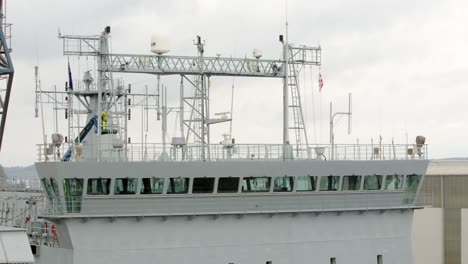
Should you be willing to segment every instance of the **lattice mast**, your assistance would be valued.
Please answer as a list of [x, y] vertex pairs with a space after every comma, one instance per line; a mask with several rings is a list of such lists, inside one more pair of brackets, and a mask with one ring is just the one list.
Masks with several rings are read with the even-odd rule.
[[[100, 73], [98, 82], [100, 98], [108, 93], [105, 91], [106, 81], [113, 80], [106, 75], [114, 72], [123, 73], [138, 73], [153, 74], [158, 76], [158, 90], [160, 89], [159, 80], [162, 75], [181, 75], [180, 92], [180, 122], [183, 145], [185, 145], [193, 135], [195, 144], [199, 145], [200, 156], [202, 160], [209, 160], [210, 126], [217, 123], [230, 121], [230, 118], [210, 118], [209, 107], [209, 100], [210, 78], [217, 76], [228, 76], [272, 78], [283, 78], [283, 144], [288, 147], [287, 156], [284, 152], [284, 157], [292, 158], [292, 145], [289, 139], [291, 133], [295, 135], [296, 156], [301, 156], [308, 147], [307, 134], [303, 115], [298, 76], [304, 65], [321, 65], [321, 47], [296, 46], [289, 44], [287, 40], [280, 39], [283, 45], [283, 58], [279, 60], [270, 60], [257, 57], [253, 58], [213, 57], [205, 57], [204, 44], [199, 36], [194, 44], [198, 52], [198, 56], [175, 56], [159, 54], [155, 55], [114, 54], [102, 49], [102, 40], [108, 40], [108, 34], [99, 36], [63, 36], [64, 55], [95, 56], [99, 58], [98, 68]], [[185, 94], [184, 82], [193, 88], [193, 92]], [[159, 92], [156, 93], [158, 114], [161, 114]], [[102, 108], [109, 104], [101, 103], [97, 104]], [[291, 123], [288, 115], [292, 115]], [[187, 77], [193, 75], [193, 79]]]
[[0, 119], [1, 117], [0, 125], [0, 150], [2, 145], [6, 122], [11, 92], [14, 73], [14, 69], [12, 61], [10, 56], [11, 48], [11, 24], [6, 22], [6, 18], [5, 11], [6, 1], [0, 0], [0, 83]]
[[204, 160], [209, 159], [209, 148], [207, 148], [207, 144], [209, 144], [209, 100], [207, 90], [207, 78], [205, 74], [204, 59], [204, 45], [205, 45], [200, 36], [197, 36], [197, 41], [193, 44], [196, 45], [199, 59], [197, 63], [199, 72], [194, 78], [194, 82], [190, 82], [194, 88], [193, 97], [186, 97], [181, 95], [185, 104], [183, 109], [188, 108], [190, 112], [190, 117], [186, 120], [183, 111], [181, 117], [184, 123], [185, 127], [187, 127], [186, 141], [187, 143], [192, 133], [194, 137], [194, 141], [200, 144], [201, 159]]

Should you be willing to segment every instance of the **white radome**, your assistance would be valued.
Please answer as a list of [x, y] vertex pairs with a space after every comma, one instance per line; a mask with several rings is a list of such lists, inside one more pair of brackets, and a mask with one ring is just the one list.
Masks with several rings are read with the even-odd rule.
[[160, 55], [164, 54], [170, 51], [170, 45], [168, 37], [166, 35], [158, 33], [156, 33], [151, 36], [151, 52]]

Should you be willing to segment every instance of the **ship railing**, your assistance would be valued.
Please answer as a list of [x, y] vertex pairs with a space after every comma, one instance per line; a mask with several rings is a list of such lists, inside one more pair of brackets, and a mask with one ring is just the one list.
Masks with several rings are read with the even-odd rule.
[[31, 221], [26, 224], [25, 228], [28, 235], [29, 241], [31, 245], [42, 245], [52, 247], [59, 247], [59, 241], [58, 239], [59, 235], [55, 224], [49, 221], [42, 219], [36, 219], [38, 220]]
[[[305, 159], [326, 160], [397, 160], [428, 159], [428, 145], [404, 144], [333, 144], [315, 144], [308, 147], [300, 145], [287, 145], [283, 152], [283, 144], [210, 144], [205, 146], [205, 160], [213, 161], [226, 160], [281, 160], [286, 159], [301, 160]], [[160, 161], [188, 161], [201, 160], [203, 156], [201, 147], [197, 145], [165, 145], [158, 143], [132, 143], [125, 145], [121, 148], [114, 148], [110, 145], [97, 147], [90, 144], [85, 145], [87, 149], [95, 149], [91, 151], [80, 150], [80, 153], [73, 151], [71, 161]], [[60, 161], [69, 147], [64, 145], [58, 147], [49, 145], [39, 144], [37, 148], [38, 162], [51, 161]]]
[[[328, 212], [352, 211], [387, 210], [424, 208], [432, 206], [432, 197], [428, 195], [419, 196], [418, 202], [406, 200], [402, 191], [384, 193], [380, 192], [358, 193], [351, 194], [347, 193], [337, 194], [323, 193], [292, 195], [287, 194], [221, 195], [214, 194], [210, 195], [190, 194], [179, 196], [160, 195], [156, 196], [133, 196], [117, 197], [112, 195], [96, 197], [53, 197], [48, 201], [38, 205], [38, 216], [60, 216], [73, 217], [96, 216], [102, 217], [111, 216], [136, 216], [205, 215], [235, 214], [272, 213]], [[193, 205], [189, 202], [196, 200]], [[423, 200], [425, 204], [419, 203]]]
[[4, 191], [21, 192], [42, 192], [42, 188], [41, 183], [39, 179], [23, 179], [19, 177], [15, 178], [11, 178], [6, 180], [7, 181], [0, 182], [0, 190]]

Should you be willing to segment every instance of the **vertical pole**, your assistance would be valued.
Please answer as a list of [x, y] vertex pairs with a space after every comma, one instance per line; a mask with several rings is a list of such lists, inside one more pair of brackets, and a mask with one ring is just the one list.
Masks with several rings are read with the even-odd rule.
[[[210, 90], [211, 82], [209, 77], [207, 77], [207, 82], [205, 83], [206, 101], [206, 116], [209, 120], [210, 112], [210, 100], [209, 102], [210, 94]], [[207, 159], [209, 162], [210, 158], [210, 128], [209, 124], [206, 125], [206, 129], [207, 149]]]
[[329, 124], [329, 141], [331, 145], [333, 143], [332, 139], [333, 135], [333, 128], [332, 111], [332, 102], [330, 102], [330, 109], [329, 116], [330, 114], [329, 121], [330, 119]]
[[167, 125], [167, 105], [166, 107], [167, 99], [167, 91], [165, 86], [163, 86], [162, 89], [162, 133], [163, 153], [163, 157], [166, 157], [166, 143]]
[[286, 28], [285, 41], [283, 41], [283, 62], [284, 60], [283, 69], [284, 73], [283, 86], [283, 161], [288, 154], [286, 149], [289, 144], [289, 110], [288, 104], [289, 100], [288, 95], [288, 23], [286, 20]]
[[331, 160], [335, 159], [334, 158], [334, 134], [333, 130], [334, 126], [333, 121], [332, 102], [330, 102], [330, 135], [331, 153]]
[[144, 104], [142, 104], [141, 109], [141, 131], [141, 153], [140, 157], [143, 162], [144, 158], [144, 127]]
[[184, 98], [184, 91], [183, 80], [183, 76], [181, 76], [180, 85], [180, 116], [179, 114], [180, 120], [180, 129], [181, 137], [184, 137]]
[[231, 118], [230, 125], [229, 134], [230, 132], [230, 138], [232, 141], [232, 131], [233, 115], [233, 110], [234, 94], [234, 81], [232, 85], [231, 97], [231, 101], [230, 118]]
[[156, 90], [157, 98], [156, 104], [157, 116], [157, 120], [160, 120], [161, 111], [160, 107], [161, 103], [161, 93], [160, 80], [160, 76], [158, 73], [157, 78], [157, 92]]
[[98, 62], [98, 84], [97, 86], [98, 98], [96, 114], [98, 118], [97, 119], [97, 129], [96, 152], [97, 150], [96, 156], [98, 162], [100, 159], [100, 152], [102, 121], [101, 113], [102, 111], [101, 107], [102, 97], [103, 84], [104, 78], [103, 79], [104, 72], [103, 61], [106, 38], [106, 34], [104, 30], [101, 34], [99, 44], [99, 54], [97, 58]]
[[349, 101], [348, 118], [348, 135], [352, 134], [351, 133], [352, 123], [352, 95], [353, 94], [349, 93]]
[[201, 129], [200, 133], [201, 139], [201, 159], [206, 162], [206, 158], [205, 147], [206, 147], [205, 140], [205, 114], [206, 116], [205, 109], [205, 88], [204, 90], [205, 84], [205, 77], [202, 73], [201, 77], [201, 82], [200, 86], [201, 90]]
[[206, 121], [205, 101], [206, 99], [206, 87], [204, 69], [203, 63], [204, 45], [202, 41], [200, 36], [197, 36], [197, 43], [196, 43], [198, 51], [199, 61], [199, 76], [200, 80], [197, 84], [198, 88], [201, 93], [201, 115], [200, 126], [201, 148], [201, 160], [206, 162], [206, 156], [205, 152], [206, 142], [205, 143], [206, 135], [205, 129]]
[[127, 157], [128, 143], [127, 139], [128, 137], [128, 92], [131, 88], [131, 84], [128, 85], [128, 90], [123, 89], [125, 90], [124, 96], [125, 94], [124, 113], [124, 134], [123, 138], [124, 146], [125, 160], [127, 160], [128, 156]]
[[54, 106], [55, 122], [55, 131], [57, 134], [58, 130], [58, 111], [57, 107], [58, 109], [57, 100], [57, 89], [55, 84], [54, 87], [54, 92], [55, 90], [54, 97]]

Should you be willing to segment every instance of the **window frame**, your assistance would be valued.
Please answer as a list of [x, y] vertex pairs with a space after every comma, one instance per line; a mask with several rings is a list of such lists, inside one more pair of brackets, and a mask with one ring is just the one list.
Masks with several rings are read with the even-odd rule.
[[[298, 193], [317, 192], [319, 184], [318, 184], [320, 176], [306, 175], [300, 176], [295, 176], [295, 185], [294, 192]], [[299, 178], [308, 178], [313, 179], [314, 183], [313, 181], [314, 186], [310, 186], [313, 188], [309, 190], [298, 190], [298, 185], [300, 182]]]
[[[272, 177], [273, 179], [273, 192], [278, 193], [287, 193], [294, 192], [295, 182], [295, 178], [296, 177], [284, 175], [286, 176], [278, 176]], [[281, 178], [285, 179], [286, 177], [290, 188], [290, 190], [282, 190], [284, 189], [278, 190], [276, 185], [277, 179], [279, 179]], [[283, 186], [282, 188], [284, 188]]]
[[[140, 195], [159, 195], [164, 194], [166, 183], [166, 178], [162, 177], [150, 176], [152, 177], [142, 177], [140, 181], [139, 192]], [[161, 192], [153, 192], [152, 184], [151, 180], [155, 180], [154, 179], [162, 180], [162, 183]], [[145, 186], [143, 182], [144, 179], [146, 179], [150, 180], [150, 185], [151, 192], [147, 193], [144, 192], [144, 188]]]
[[[342, 176], [333, 175], [330, 175], [326, 176], [320, 176], [319, 184], [318, 188], [319, 192], [337, 192], [341, 191], [341, 180]], [[332, 190], [326, 189], [328, 190], [322, 190], [322, 179], [324, 178], [328, 178], [331, 177], [338, 178], [337, 188], [336, 190]]]
[[[386, 191], [403, 191], [405, 187], [405, 175], [396, 174], [393, 174], [389, 175], [385, 175], [383, 182], [383, 187], [382, 189]], [[395, 177], [397, 176], [399, 177], [401, 182], [400, 183], [400, 187], [398, 188], [392, 189], [388, 189], [388, 186], [387, 181], [388, 177]]]
[[[194, 177], [190, 180], [192, 180], [192, 184], [191, 191], [189, 191], [193, 194], [211, 194], [215, 193], [215, 191], [216, 177], [210, 177], [206, 176], [204, 177]], [[211, 191], [207, 192], [199, 192], [201, 191], [194, 192], [195, 188], [195, 181], [198, 179], [202, 179], [206, 180], [208, 179], [212, 179], [212, 186]]]
[[[245, 177], [242, 177], [241, 192], [242, 193], [267, 193], [272, 191], [272, 177], [270, 176], [249, 176]], [[268, 186], [267, 190], [252, 190], [252, 189], [251, 185], [250, 188], [251, 190], [244, 190], [244, 180], [247, 179], [259, 179], [261, 178], [266, 178], [267, 180]], [[253, 184], [251, 183], [247, 184], [249, 185]]]
[[[115, 178], [114, 181], [113, 195], [134, 195], [138, 194], [138, 178], [129, 177], [126, 177], [122, 178]], [[125, 189], [123, 184], [123, 180], [128, 180], [127, 186], [127, 193], [122, 193], [124, 192], [123, 190], [118, 193], [117, 191], [119, 179], [120, 180], [122, 181], [122, 188], [124, 188]], [[131, 181], [135, 183], [134, 190], [134, 192], [130, 192], [128, 189], [128, 185], [129, 187], [131, 184], [130, 180]]]
[[[108, 178], [99, 177], [95, 178], [88, 178], [86, 182], [86, 195], [93, 196], [106, 196], [111, 195], [112, 183], [112, 178]], [[107, 185], [108, 193], [104, 194], [90, 193], [90, 188], [92, 188], [92, 183], [90, 186], [90, 181], [92, 181], [93, 180], [107, 180], [108, 182], [108, 187]], [[102, 181], [100, 184], [102, 185]]]
[[[165, 189], [165, 194], [174, 195], [186, 194], [190, 194], [191, 192], [191, 187], [192, 179], [189, 177], [184, 177], [181, 176], [177, 177], [168, 177]], [[174, 182], [174, 186], [171, 185], [173, 184], [171, 180], [179, 180], [182, 179], [185, 181], [186, 187], [185, 186], [186, 191], [182, 192], [176, 192], [176, 187]], [[174, 192], [170, 191], [170, 190], [173, 186]]]
[[[354, 175], [346, 175], [342, 176], [341, 185], [341, 191], [348, 192], [352, 192], [361, 191], [363, 188], [363, 184], [362, 175], [356, 175], [352, 174]], [[349, 179], [348, 182], [348, 187], [346, 190], [344, 187], [345, 182], [345, 178], [349, 178], [352, 177], [357, 177], [358, 179], [358, 183], [354, 186], [357, 186], [357, 189], [350, 189], [349, 186]]]
[[[240, 189], [242, 186], [241, 181], [242, 177], [233, 176], [229, 176], [227, 177], [217, 177], [217, 180], [216, 193], [223, 194], [228, 194], [237, 193], [241, 192]], [[234, 179], [237, 178], [237, 187], [235, 191], [229, 192], [224, 191], [220, 192], [220, 187], [219, 181], [220, 183], [221, 179]]]
[[[363, 187], [363, 191], [381, 191], [384, 185], [384, 176], [382, 175], [374, 174], [372, 175], [365, 175], [364, 178]], [[369, 177], [380, 177], [381, 181], [380, 183], [380, 187], [377, 189], [370, 189], [366, 188], [366, 179]]]

